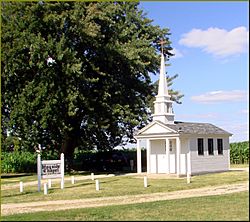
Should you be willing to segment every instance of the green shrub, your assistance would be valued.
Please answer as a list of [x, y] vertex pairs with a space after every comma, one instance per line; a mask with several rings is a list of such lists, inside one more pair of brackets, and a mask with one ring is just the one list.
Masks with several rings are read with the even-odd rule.
[[1, 167], [2, 173], [15, 173], [32, 172], [36, 172], [37, 166], [37, 156], [35, 153], [25, 152], [2, 152], [1, 157]]

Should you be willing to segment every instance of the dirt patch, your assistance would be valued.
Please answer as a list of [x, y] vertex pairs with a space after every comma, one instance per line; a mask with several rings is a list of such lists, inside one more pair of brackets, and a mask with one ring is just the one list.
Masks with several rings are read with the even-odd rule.
[[205, 196], [227, 194], [237, 192], [245, 191], [249, 190], [249, 181], [241, 183], [228, 185], [215, 186], [178, 191], [162, 193], [142, 194], [138, 195], [109, 197], [99, 198], [78, 199], [74, 200], [65, 200], [49, 201], [31, 202], [27, 203], [7, 204], [1, 204], [1, 216], [23, 213], [28, 213], [42, 211], [51, 211], [81, 208], [98, 207], [102, 206], [117, 205], [129, 204], [149, 202], [156, 201], [176, 199]]

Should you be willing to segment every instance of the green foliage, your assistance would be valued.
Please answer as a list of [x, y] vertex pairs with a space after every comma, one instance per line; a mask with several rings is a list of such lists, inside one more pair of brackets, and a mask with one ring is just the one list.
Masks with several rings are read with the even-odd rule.
[[41, 144], [47, 149], [64, 151], [66, 158], [73, 157], [74, 148], [107, 150], [132, 139], [135, 126], [142, 127], [146, 124], [148, 116], [149, 95], [153, 95], [153, 87], [149, 74], [158, 72], [160, 60], [159, 55], [160, 46], [158, 43], [161, 37], [166, 40], [165, 53], [170, 56], [169, 30], [152, 25], [152, 21], [138, 8], [138, 2], [59, 2], [40, 1], [38, 2], [2, 2], [2, 30], [1, 34], [2, 90], [2, 135], [7, 136], [7, 129], [24, 141], [32, 152], [37, 144]]
[[42, 150], [41, 155], [41, 159], [44, 160], [56, 160], [58, 159], [59, 161], [60, 157], [60, 153], [56, 150], [52, 150], [54, 149], [50, 150]]
[[[72, 167], [73, 170], [84, 171], [107, 171], [111, 172], [116, 171], [130, 171], [130, 160], [134, 160], [134, 166], [136, 166], [136, 150], [134, 149], [121, 150], [103, 151], [84, 150], [80, 149], [75, 149]], [[5, 173], [22, 173], [20, 172], [31, 173], [36, 172], [37, 157], [37, 153], [32, 153], [28, 151], [16, 151], [12, 152], [2, 152], [1, 162], [2, 166], [2, 172]], [[42, 149], [41, 154], [41, 160], [53, 160], [60, 159], [60, 153], [55, 150], [50, 150]], [[142, 149], [142, 168], [145, 169], [146, 159], [146, 151]]]
[[[30, 173], [37, 172], [37, 153], [35, 152], [32, 153], [28, 151], [16, 151], [12, 152], [2, 152], [1, 161], [2, 173]], [[60, 154], [57, 152], [53, 150], [47, 150], [49, 151], [42, 150], [41, 155], [41, 159], [43, 160], [47, 160], [60, 159]]]
[[240, 164], [249, 163], [249, 141], [246, 141], [242, 142], [230, 143], [230, 162], [233, 164]]
[[1, 142], [2, 147], [1, 147], [2, 149], [0, 150], [5, 151], [14, 151], [16, 152], [20, 150], [21, 148], [21, 142], [18, 137], [12, 136], [8, 136], [10, 137], [6, 137], [5, 139], [2, 139], [2, 144]]
[[36, 154], [35, 153], [25, 152], [2, 152], [1, 155], [1, 172], [4, 173], [13, 173], [36, 172], [37, 160]]

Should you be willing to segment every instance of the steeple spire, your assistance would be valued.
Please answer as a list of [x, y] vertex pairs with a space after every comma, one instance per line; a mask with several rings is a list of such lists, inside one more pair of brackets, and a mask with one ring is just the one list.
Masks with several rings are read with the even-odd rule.
[[153, 120], [157, 120], [162, 122], [166, 124], [174, 124], [174, 115], [172, 107], [172, 103], [174, 103], [170, 100], [170, 96], [168, 92], [168, 87], [165, 73], [165, 60], [163, 50], [163, 44], [165, 43], [163, 40], [160, 42], [161, 46], [161, 59], [160, 72], [158, 89], [158, 93], [156, 97], [156, 99], [154, 103], [154, 109]]
[[160, 74], [159, 81], [158, 92], [158, 96], [169, 96], [168, 91], [168, 87], [166, 78], [165, 73], [166, 73], [165, 70], [165, 61], [163, 53], [161, 55], [161, 61]]

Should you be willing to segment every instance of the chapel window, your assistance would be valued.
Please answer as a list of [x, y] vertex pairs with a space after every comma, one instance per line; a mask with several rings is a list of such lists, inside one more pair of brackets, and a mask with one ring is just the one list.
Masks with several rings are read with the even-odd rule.
[[208, 140], [208, 153], [209, 155], [213, 155], [214, 153], [213, 140], [214, 139], [210, 138]]
[[223, 155], [223, 139], [217, 139], [217, 143], [218, 155]]
[[204, 145], [203, 138], [198, 138], [198, 155], [204, 155]]
[[172, 152], [173, 146], [171, 139], [169, 142], [169, 151]]

